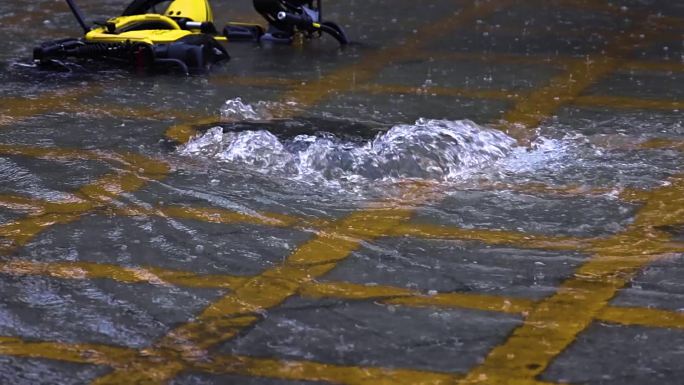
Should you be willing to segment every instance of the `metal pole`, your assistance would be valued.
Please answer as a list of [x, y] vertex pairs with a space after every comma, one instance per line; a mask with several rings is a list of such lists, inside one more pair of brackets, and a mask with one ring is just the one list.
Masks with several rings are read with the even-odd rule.
[[85, 19], [81, 11], [78, 7], [73, 0], [66, 0], [73, 14], [84, 31], [86, 33], [90, 31], [90, 29], [87, 24], [86, 25]]

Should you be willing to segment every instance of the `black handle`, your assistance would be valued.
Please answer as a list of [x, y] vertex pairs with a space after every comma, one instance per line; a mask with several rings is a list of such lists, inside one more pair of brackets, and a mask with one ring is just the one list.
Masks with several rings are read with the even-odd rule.
[[299, 15], [287, 12], [282, 11], [277, 14], [278, 21], [280, 21], [305, 30], [310, 30], [314, 29], [313, 22], [307, 15], [303, 14]]

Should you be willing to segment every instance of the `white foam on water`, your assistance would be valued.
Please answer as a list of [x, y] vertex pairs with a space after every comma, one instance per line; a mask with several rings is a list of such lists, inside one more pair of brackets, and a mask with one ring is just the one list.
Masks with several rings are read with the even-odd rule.
[[[513, 138], [498, 130], [479, 125], [469, 120], [448, 120], [420, 119], [413, 124], [397, 125], [369, 140], [358, 141], [324, 133], [313, 135], [300, 135], [293, 138], [280, 138], [268, 130], [234, 131], [217, 126], [195, 137], [177, 150], [181, 155], [218, 161], [227, 167], [311, 182], [331, 183], [337, 185], [347, 183], [359, 184], [382, 181], [399, 181], [409, 179], [450, 182], [463, 182], [475, 176], [496, 179], [503, 175], [533, 172], [537, 169], [562, 166], [575, 147], [577, 140], [539, 138], [529, 147], [519, 147]], [[243, 103], [239, 98], [227, 101], [222, 110], [222, 118], [230, 120], [266, 121], [272, 119], [271, 108], [272, 104], [261, 102], [253, 106]]]

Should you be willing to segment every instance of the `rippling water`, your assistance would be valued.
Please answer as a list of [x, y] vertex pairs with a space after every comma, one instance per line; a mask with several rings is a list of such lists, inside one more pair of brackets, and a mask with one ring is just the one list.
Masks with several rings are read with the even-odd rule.
[[[456, 121], [421, 119], [413, 124], [397, 125], [369, 140], [355, 140], [324, 132], [318, 132], [312, 135], [298, 135], [292, 138], [285, 138], [267, 130], [232, 131], [230, 127], [214, 127], [179, 148], [179, 154], [213, 160], [235, 168], [244, 168], [252, 171], [309, 180], [318, 179], [333, 182], [366, 182], [378, 180], [398, 180], [412, 178], [439, 181], [457, 180], [482, 170], [513, 151], [515, 140], [499, 131], [479, 126], [471, 121]], [[243, 104], [238, 100], [230, 100], [222, 112], [224, 116], [243, 118], [249, 120], [269, 120], [270, 114], [252, 106]]]
[[[413, 213], [406, 225], [520, 236], [520, 243], [502, 244], [468, 240], [429, 239], [395, 234], [361, 241], [348, 257], [318, 281], [324, 284], [344, 282], [367, 288], [386, 286], [417, 291], [429, 298], [441, 292], [537, 301], [551, 296], [592, 255], [584, 249], [557, 251], [553, 247], [614, 235], [631, 226], [643, 204], [621, 197], [622, 192], [665, 186], [683, 170], [684, 156], [674, 148], [643, 148], [648, 140], [680, 141], [684, 136], [682, 111], [665, 108], [644, 109], [565, 105], [542, 122], [530, 144], [518, 143], [503, 130], [502, 116], [568, 67], [564, 60], [587, 61], [603, 49], [601, 33], [593, 34], [590, 42], [577, 38], [555, 41], [548, 28], [581, 34], [590, 22], [605, 36], [616, 34], [628, 17], [588, 16], [588, 10], [558, 11], [553, 3], [533, 8], [521, 3], [472, 23], [474, 27], [431, 45], [414, 58], [392, 62], [371, 81], [376, 87], [364, 90], [354, 72], [349, 86], [312, 106], [284, 100], [291, 87], [305, 89], [327, 75], [423, 31], [425, 21], [453, 8], [451, 0], [420, 5], [400, 1], [390, 9], [384, 1], [334, 3], [326, 12], [343, 22], [359, 42], [342, 51], [325, 39], [293, 47], [229, 45], [234, 61], [202, 77], [140, 76], [116, 68], [94, 73], [75, 65], [69, 73], [39, 71], [30, 61], [31, 46], [40, 41], [80, 33], [61, 2], [40, 0], [29, 3], [0, 3], [1, 20], [10, 20], [0, 34], [7, 46], [0, 53], [0, 142], [6, 153], [0, 157], [0, 251], [10, 237], [40, 229], [0, 259], [0, 385], [84, 384], [110, 371], [106, 366], [67, 363], [11, 353], [4, 337], [75, 344], [90, 343], [139, 349], [148, 347], [231, 291], [214, 287], [218, 275], [250, 277], [276, 267], [317, 234], [317, 228], [361, 210], [374, 210], [388, 202]], [[298, 294], [260, 315], [262, 321], [230, 341], [216, 345], [209, 353], [354, 365], [464, 373], [484, 359], [493, 346], [505, 340], [522, 321], [523, 315], [469, 309], [396, 306], [372, 300], [321, 299]], [[589, 353], [558, 360], [549, 370], [572, 383], [619, 384], [623, 371], [674, 373], [680, 360], [662, 354], [681, 350], [682, 337], [666, 329], [646, 330], [597, 322], [569, 348]], [[42, 216], [42, 202], [82, 202], [84, 186], [131, 172], [119, 162], [52, 155], [11, 154], [12, 148], [80, 149], [101, 154], [139, 154], [171, 166], [169, 174], [115, 195], [111, 203], [82, 213], [74, 206], [57, 208], [67, 222]], [[681, 257], [674, 255], [650, 266], [614, 297], [616, 305], [681, 311], [684, 307]], [[650, 103], [681, 98], [682, 71], [621, 70], [600, 80], [582, 95], [645, 98]], [[616, 356], [649, 348], [647, 337], [662, 351], [632, 358], [635, 362], [586, 380], [575, 366], [604, 364], [591, 348], [618, 349]], [[285, 380], [184, 373], [173, 384], [286, 384]], [[679, 41], [635, 49], [634, 57], [677, 66], [680, 46]], [[12, 261], [103, 265], [99, 278], [87, 279], [82, 268], [34, 271]], [[164, 139], [169, 126], [197, 122], [198, 134], [182, 146]], [[95, 19], [120, 12], [121, 1], [79, 1]], [[156, 268], [198, 274], [198, 286], [168, 284]], [[250, 3], [216, 3], [217, 14], [254, 16]], [[548, 249], [535, 249], [524, 242], [549, 236]], [[657, 229], [681, 241], [681, 224]], [[443, 95], [449, 87], [473, 90], [469, 97]], [[13, 227], [29, 214], [41, 218], [21, 228]], [[294, 220], [296, 227], [271, 226], [279, 220]], [[240, 84], [244, 77], [255, 85]]]

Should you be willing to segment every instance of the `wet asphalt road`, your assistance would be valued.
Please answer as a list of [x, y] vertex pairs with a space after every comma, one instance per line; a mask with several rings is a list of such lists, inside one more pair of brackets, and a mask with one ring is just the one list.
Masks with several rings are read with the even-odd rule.
[[[232, 61], [204, 76], [142, 76], [115, 69], [54, 74], [29, 67], [32, 47], [45, 40], [79, 34], [64, 2], [40, 0], [29, 3], [2, 2], [0, 10], [0, 168], [0, 384], [530, 384], [681, 384], [684, 351], [684, 100], [684, 6], [675, 1], [590, 1], [440, 0], [422, 4], [406, 0], [325, 2], [325, 16], [344, 25], [354, 43], [342, 50], [329, 38], [282, 46], [228, 43]], [[260, 21], [249, 2], [213, 2], [216, 21]], [[125, 4], [120, 1], [78, 1], [91, 20], [118, 14]]]

